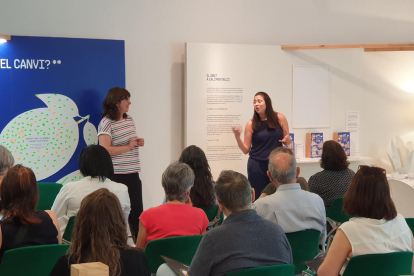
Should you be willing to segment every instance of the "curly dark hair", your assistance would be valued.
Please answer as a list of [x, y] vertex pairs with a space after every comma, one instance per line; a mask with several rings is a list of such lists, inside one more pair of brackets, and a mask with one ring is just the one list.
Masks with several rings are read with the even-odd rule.
[[[280, 122], [279, 122], [277, 114], [278, 113], [273, 110], [271, 98], [269, 96], [266, 92], [257, 92], [254, 97], [258, 96], [262, 96], [264, 99], [266, 105], [266, 109], [265, 111], [267, 119], [266, 122], [268, 129], [274, 129], [281, 128]], [[252, 127], [253, 131], [257, 131], [259, 128], [261, 123], [260, 116], [255, 110], [252, 119]]]
[[[117, 104], [121, 102], [122, 100], [131, 98], [130, 97], [130, 93], [124, 88], [118, 87], [114, 87], [109, 90], [107, 95], [103, 103], [103, 112], [101, 115], [102, 119], [106, 116], [107, 116], [112, 120], [118, 120], [120, 115], [119, 112], [119, 108], [118, 110]], [[123, 119], [127, 118], [127, 114], [123, 114]]]
[[323, 169], [328, 170], [335, 171], [339, 171], [347, 169], [350, 163], [347, 159], [347, 157], [343, 148], [338, 142], [331, 140], [327, 140], [323, 145], [322, 156], [320, 160], [320, 165]]
[[179, 159], [180, 162], [185, 163], [191, 167], [194, 172], [195, 176], [194, 185], [191, 189], [190, 193], [190, 197], [192, 202], [195, 207], [210, 207], [215, 205], [215, 193], [213, 183], [213, 179], [209, 165], [205, 154], [202, 149], [194, 145], [192, 145], [184, 149]]

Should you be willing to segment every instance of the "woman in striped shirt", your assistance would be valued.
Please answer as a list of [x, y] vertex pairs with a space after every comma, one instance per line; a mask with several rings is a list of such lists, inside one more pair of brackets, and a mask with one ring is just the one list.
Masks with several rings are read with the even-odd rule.
[[98, 135], [100, 145], [106, 148], [112, 158], [114, 169], [114, 175], [111, 180], [120, 183], [127, 185], [131, 204], [131, 211], [128, 219], [134, 241], [137, 238], [138, 230], [139, 218], [143, 210], [142, 197], [142, 184], [139, 175], [140, 170], [139, 147], [144, 146], [144, 139], [137, 136], [135, 124], [131, 116], [127, 114], [130, 104], [130, 94], [125, 88], [115, 87], [110, 89], [103, 103], [103, 108], [102, 119], [98, 127]]

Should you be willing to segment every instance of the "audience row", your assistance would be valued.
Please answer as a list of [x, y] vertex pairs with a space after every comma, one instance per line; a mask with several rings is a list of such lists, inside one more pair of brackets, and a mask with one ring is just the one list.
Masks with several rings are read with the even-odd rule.
[[[0, 146], [0, 195], [3, 208], [0, 223], [0, 259], [8, 249], [33, 245], [61, 243], [61, 236], [71, 215], [76, 217], [71, 246], [68, 254], [59, 260], [51, 275], [70, 275], [70, 264], [100, 261], [110, 266], [110, 275], [150, 275], [146, 260], [142, 251], [149, 241], [166, 237], [190, 235], [204, 235], [187, 275], [224, 275], [230, 272], [252, 267], [293, 263], [292, 252], [285, 234], [310, 229], [320, 231], [320, 247], [324, 249], [326, 238], [326, 214], [335, 198], [344, 196], [344, 212], [353, 217], [339, 228], [325, 260], [318, 271], [318, 275], [337, 275], [346, 267], [347, 259], [359, 255], [400, 251], [413, 251], [413, 236], [405, 220], [396, 210], [390, 195], [390, 190], [384, 169], [362, 165], [356, 174], [348, 168], [349, 163], [341, 146], [332, 140], [324, 143], [321, 166], [324, 170], [312, 176], [307, 184], [299, 179], [300, 170], [291, 151], [285, 148], [277, 148], [269, 155], [268, 176], [271, 181], [264, 191], [253, 191], [245, 175], [232, 171], [223, 171], [214, 183], [204, 151], [194, 145], [184, 150], [178, 162], [171, 163], [163, 173], [161, 181], [166, 197], [166, 203], [143, 212], [140, 217], [139, 230], [135, 249], [127, 246], [130, 203], [126, 186], [112, 181], [113, 169], [110, 155], [103, 147], [91, 145], [82, 150], [79, 159], [79, 167], [84, 179], [64, 185], [56, 198], [51, 211], [36, 211], [39, 194], [35, 177], [30, 169], [19, 165], [13, 166], [13, 157]], [[216, 204], [226, 217], [223, 224], [206, 232], [209, 222], [205, 212], [197, 207], [210, 207]], [[158, 275], [175, 275], [166, 264], [159, 268]], [[252, 203], [256, 192], [262, 192], [261, 197]]]

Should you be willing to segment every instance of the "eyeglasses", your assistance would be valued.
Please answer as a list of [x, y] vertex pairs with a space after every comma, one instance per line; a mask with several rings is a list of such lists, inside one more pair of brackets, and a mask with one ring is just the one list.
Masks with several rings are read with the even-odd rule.
[[359, 165], [358, 168], [358, 170], [377, 170], [385, 174], [386, 174], [386, 170], [382, 168], [373, 166], [363, 165]]

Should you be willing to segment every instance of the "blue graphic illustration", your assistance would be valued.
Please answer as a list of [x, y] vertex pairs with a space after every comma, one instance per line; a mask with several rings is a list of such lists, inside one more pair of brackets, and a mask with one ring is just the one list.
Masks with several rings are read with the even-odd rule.
[[16, 162], [32, 168], [36, 176], [37, 180], [53, 182], [65, 183], [81, 178], [78, 168], [78, 157], [81, 149], [90, 144], [98, 144], [96, 128], [101, 118], [102, 108], [102, 103], [109, 89], [116, 86], [125, 87], [125, 66], [124, 41], [108, 40], [60, 38], [30, 37], [12, 36], [10, 41], [0, 45], [0, 144], [8, 148], [13, 155]]

